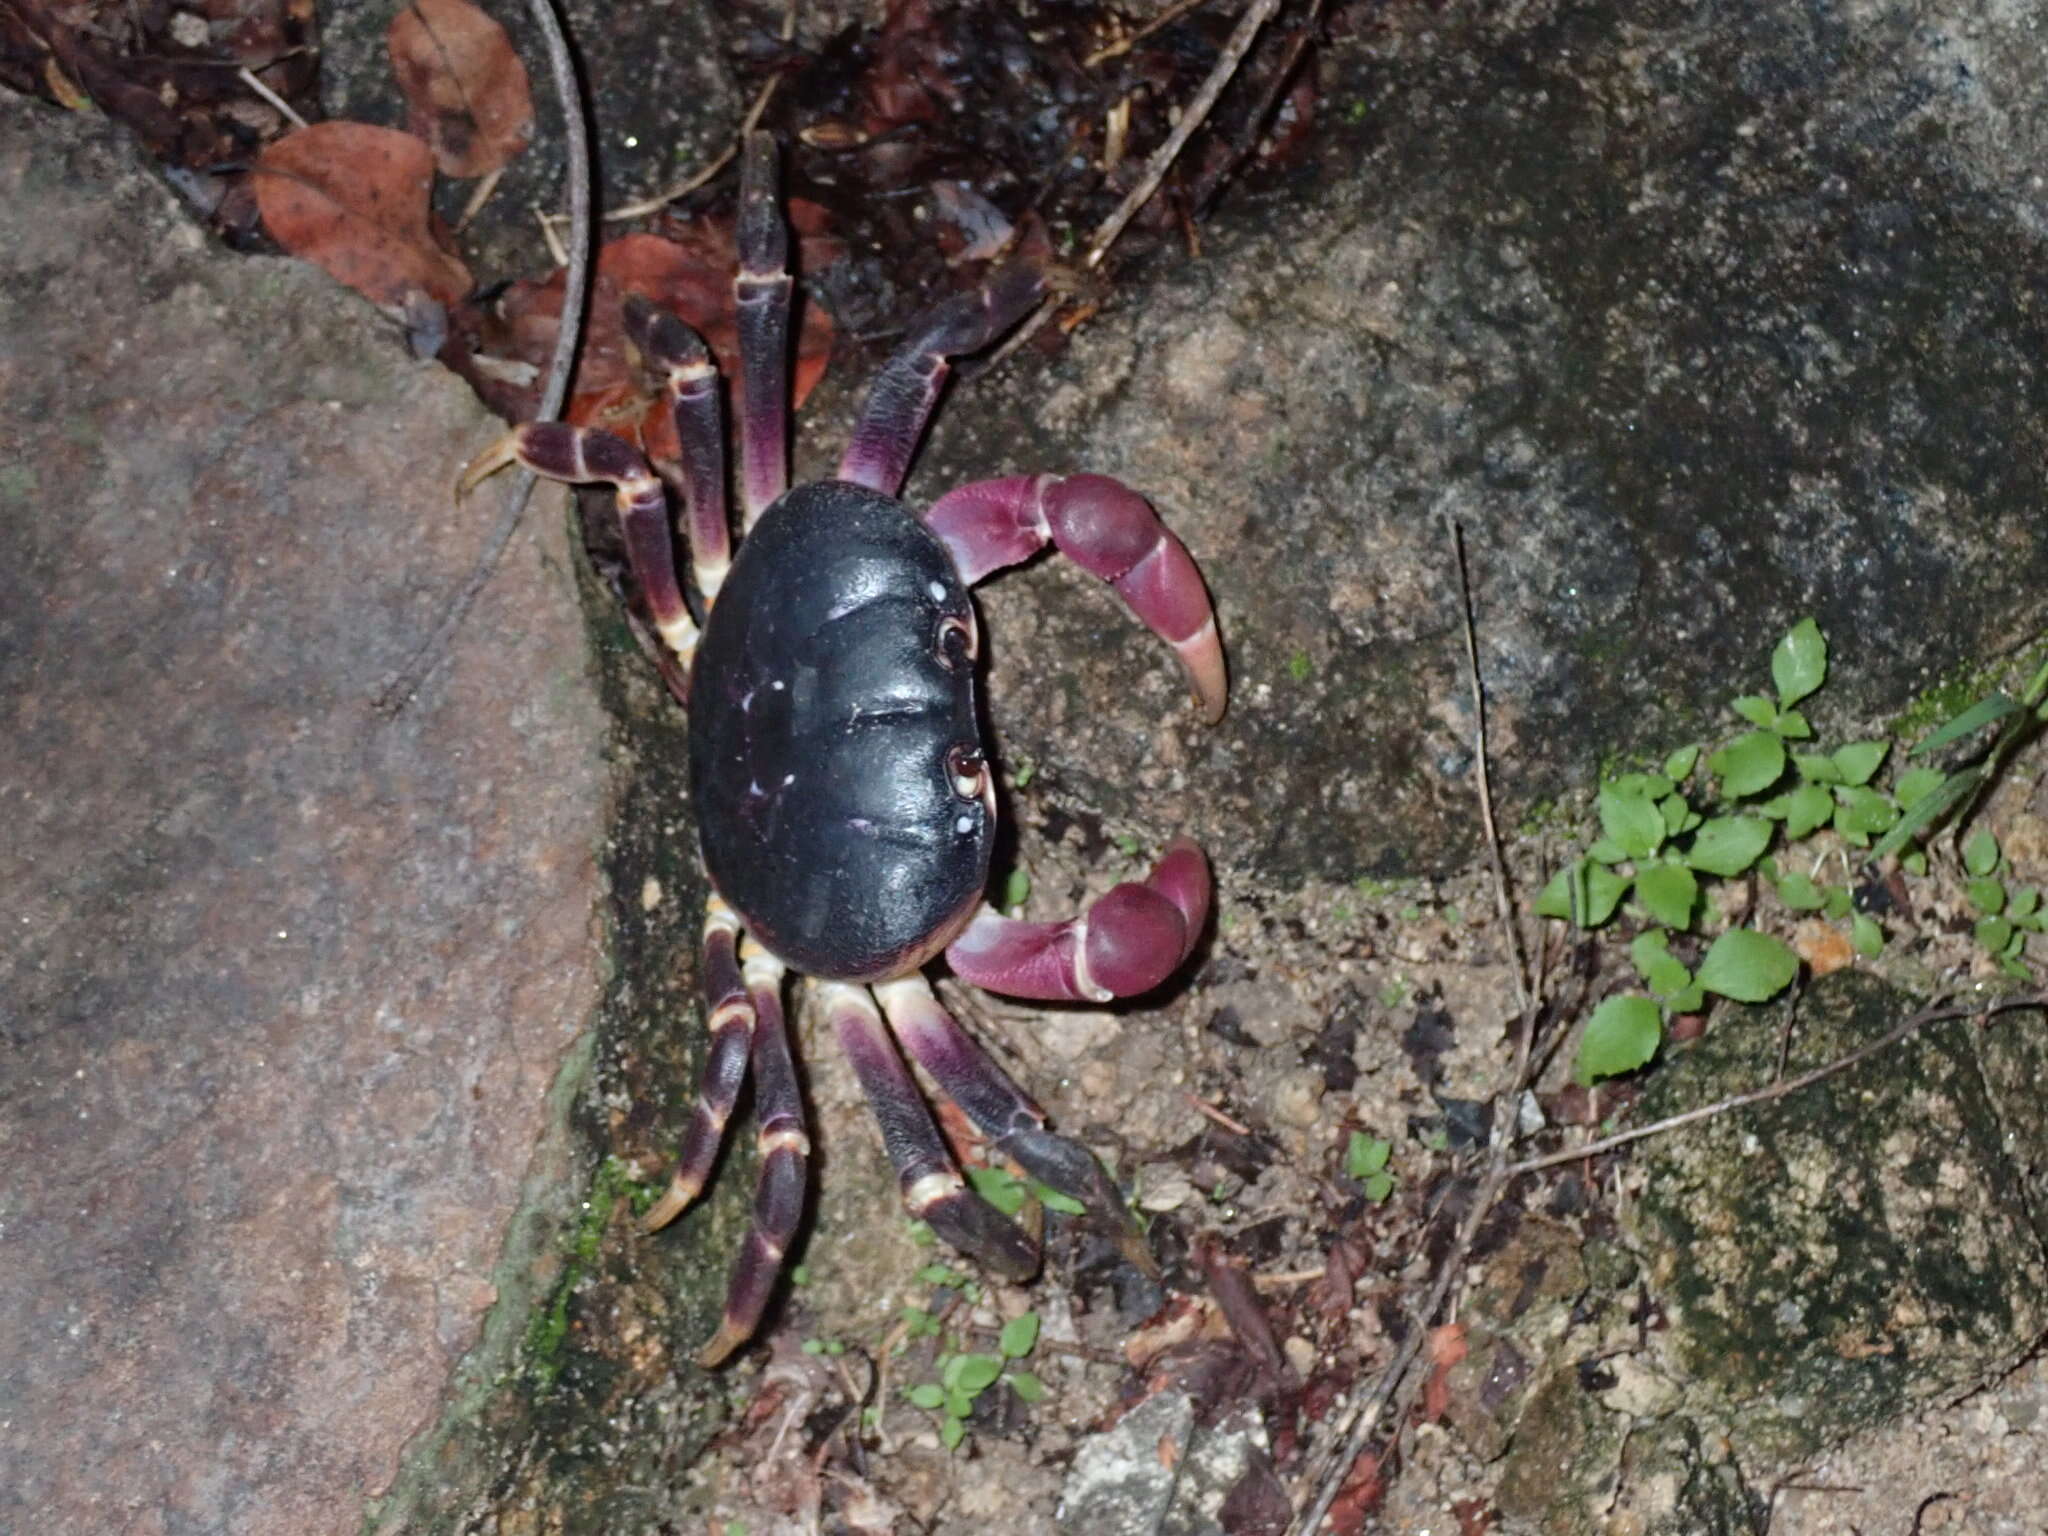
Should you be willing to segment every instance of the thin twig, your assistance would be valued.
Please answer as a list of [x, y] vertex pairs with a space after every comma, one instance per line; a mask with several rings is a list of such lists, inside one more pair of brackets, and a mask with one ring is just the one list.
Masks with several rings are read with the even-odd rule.
[[[565, 32], [551, 0], [528, 0], [533, 19], [542, 38], [563, 119], [571, 226], [560, 326], [536, 414], [539, 420], [557, 419], [567, 398], [589, 289], [592, 192], [586, 110]], [[375, 706], [393, 716], [402, 711], [443, 657], [453, 637], [491, 577], [522, 520], [537, 477], [523, 468], [514, 480], [504, 510], [469, 575], [432, 634], [377, 692]]]
[[1207, 2], [1207, 0], [1177, 0], [1177, 2], [1145, 24], [1121, 39], [1091, 53], [1083, 61], [1083, 68], [1092, 69], [1111, 58], [1120, 56], [1148, 36], [1178, 20], [1183, 16]]
[[1096, 232], [1082, 264], [1090, 269], [1097, 267], [1123, 229], [1154, 194], [1174, 160], [1214, 106], [1228, 82], [1247, 55], [1259, 31], [1278, 9], [1281, 0], [1252, 0], [1202, 86], [1184, 110], [1172, 133], [1148, 161], [1144, 174], [1123, 201]]
[[1454, 520], [1447, 520], [1458, 583], [1475, 713], [1475, 789], [1493, 863], [1497, 902], [1513, 940], [1517, 996], [1520, 1002], [1514, 1057], [1502, 1090], [1495, 1094], [1496, 1110], [1487, 1170], [1454, 1242], [1438, 1266], [1425, 1306], [1416, 1314], [1407, 1341], [1383, 1371], [1372, 1392], [1353, 1409], [1336, 1454], [1325, 1464], [1310, 1512], [1291, 1528], [1299, 1536], [1313, 1532], [1322, 1521], [1412, 1368], [1433, 1321], [1446, 1305], [1479, 1229], [1514, 1174], [1507, 1161], [1518, 1131], [1520, 1099], [1527, 1088], [1539, 1003], [1512, 911], [1491, 796], [1483, 696], [1478, 666], [1477, 645], [1461, 530]]
[[[1260, 30], [1278, 9], [1281, 0], [1251, 0], [1210, 73], [1186, 107], [1171, 135], [1151, 156], [1140, 179], [1119, 206], [1094, 232], [1082, 266], [1095, 269], [1135, 214], [1150, 200], [1189, 138], [1197, 130], [1248, 53]], [[992, 370], [1035, 336], [1062, 301], [1055, 295], [1044, 300], [990, 358], [983, 371]]]
[[1880, 1037], [1835, 1060], [1793, 1078], [1780, 1080], [1761, 1089], [1739, 1094], [1580, 1146], [1523, 1160], [1509, 1170], [1511, 1177], [1601, 1154], [1624, 1145], [1737, 1110], [1781, 1098], [1848, 1069], [1893, 1046], [1930, 1024], [2027, 1008], [2048, 1008], [2048, 992], [1932, 1007], [1913, 1014]]
[[1460, 594], [1460, 616], [1463, 627], [1474, 714], [1474, 745], [1479, 805], [1493, 877], [1497, 914], [1508, 934], [1514, 960], [1518, 1006], [1525, 1017], [1533, 1016], [1534, 1000], [1531, 972], [1520, 927], [1513, 912], [1510, 884], [1494, 814], [1490, 786], [1485, 695], [1481, 677], [1469, 575], [1461, 525], [1454, 519], [1446, 518]]
[[754, 129], [780, 83], [781, 76], [775, 74], [762, 84], [733, 138], [715, 158], [680, 182], [652, 196], [626, 205], [603, 216], [606, 223], [626, 221], [650, 215], [708, 183], [735, 158], [748, 133]]
[[238, 74], [243, 83], [288, 120], [295, 128], [303, 129], [308, 126], [306, 120], [279, 95], [269, 87], [248, 67], [239, 67]]
[[1191, 1106], [1224, 1129], [1239, 1136], [1249, 1137], [1255, 1134], [1250, 1127], [1232, 1117], [1216, 1106], [1209, 1103], [1190, 1091], [1184, 1091], [1184, 1096]]

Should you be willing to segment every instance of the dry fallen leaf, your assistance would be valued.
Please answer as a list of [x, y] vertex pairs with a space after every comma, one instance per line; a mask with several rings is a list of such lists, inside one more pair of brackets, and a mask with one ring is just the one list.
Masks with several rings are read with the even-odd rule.
[[440, 172], [455, 178], [480, 177], [500, 168], [525, 149], [531, 137], [534, 113], [527, 73], [502, 26], [467, 0], [415, 0], [393, 19], [386, 39], [394, 72], [409, 109], [408, 130], [430, 143]]
[[428, 206], [434, 165], [427, 145], [411, 135], [355, 122], [331, 121], [302, 128], [266, 146], [255, 163], [252, 177], [263, 225], [287, 252], [320, 265], [339, 281], [379, 303], [400, 307], [421, 293], [445, 305], [457, 302], [472, 286], [467, 268], [433, 239]]
[[1452, 1369], [1466, 1357], [1468, 1347], [1464, 1324], [1443, 1324], [1429, 1332], [1426, 1346], [1426, 1355], [1431, 1365], [1431, 1373], [1424, 1387], [1421, 1416], [1426, 1423], [1440, 1420], [1449, 1405], [1450, 1395], [1449, 1375]]
[[[736, 260], [730, 220], [698, 220], [675, 239], [637, 232], [609, 241], [598, 254], [589, 317], [572, 397], [563, 416], [573, 424], [602, 426], [637, 441], [657, 457], [676, 453], [672, 422], [660, 397], [650, 392], [629, 355], [621, 314], [625, 297], [635, 294], [678, 316], [704, 336], [728, 381], [737, 379], [737, 332], [732, 289]], [[559, 270], [544, 282], [513, 283], [498, 307], [505, 338], [491, 348], [537, 367], [544, 365], [559, 326], [563, 280]], [[799, 407], [825, 371], [835, 334], [830, 315], [816, 302], [802, 302], [791, 375], [794, 405]], [[807, 216], [792, 199], [791, 218], [801, 233]], [[513, 405], [515, 420], [531, 414], [531, 402]]]
[[1856, 957], [1849, 936], [1834, 924], [1818, 919], [1809, 919], [1797, 924], [1792, 935], [1792, 947], [1810, 968], [1814, 976], [1818, 977], [1851, 965]]

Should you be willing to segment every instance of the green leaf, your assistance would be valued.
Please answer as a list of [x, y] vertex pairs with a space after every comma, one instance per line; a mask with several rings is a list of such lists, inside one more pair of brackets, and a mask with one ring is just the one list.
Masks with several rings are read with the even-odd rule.
[[1662, 1040], [1662, 1016], [1658, 1005], [1647, 997], [1627, 995], [1608, 998], [1594, 1010], [1581, 1038], [1576, 1061], [1576, 1077], [1584, 1085], [1639, 1068], [1653, 1056]]
[[1832, 757], [1844, 783], [1854, 786], [1866, 785], [1879, 769], [1889, 750], [1889, 742], [1872, 740], [1850, 743], [1836, 750]]
[[935, 1383], [920, 1383], [907, 1389], [905, 1395], [914, 1406], [929, 1410], [937, 1410], [945, 1400], [945, 1390]]
[[1801, 741], [1811, 739], [1813, 731], [1806, 717], [1798, 710], [1788, 709], [1781, 712], [1773, 728], [1776, 734], [1783, 739]]
[[1676, 785], [1689, 777], [1697, 761], [1701, 749], [1695, 744], [1677, 750], [1667, 757], [1662, 766], [1662, 773]]
[[965, 1171], [969, 1184], [980, 1197], [1004, 1215], [1014, 1216], [1024, 1207], [1028, 1193], [1020, 1180], [1003, 1168], [968, 1166]]
[[947, 1450], [957, 1449], [965, 1435], [964, 1417], [949, 1416], [941, 1419], [940, 1435], [943, 1444]]
[[1909, 810], [1941, 785], [1946, 776], [1941, 770], [1919, 766], [1900, 775], [1894, 787], [1894, 798], [1903, 810]]
[[1393, 1174], [1382, 1171], [1368, 1176], [1362, 1183], [1363, 1191], [1366, 1197], [1375, 1204], [1382, 1203], [1389, 1197], [1394, 1186]]
[[1354, 1179], [1362, 1179], [1385, 1168], [1389, 1160], [1392, 1148], [1390, 1141], [1373, 1138], [1361, 1131], [1353, 1130], [1348, 1139], [1345, 1163], [1346, 1173]]
[[1022, 907], [1029, 896], [1031, 883], [1028, 873], [1022, 867], [1012, 870], [1004, 884], [1000, 906], [1004, 911], [1013, 912]]
[[1653, 918], [1671, 928], [1684, 929], [1689, 927], [1698, 896], [1698, 881], [1691, 871], [1683, 865], [1659, 862], [1638, 872], [1635, 883], [1635, 897]]
[[2028, 889], [2011, 894], [2005, 910], [2006, 915], [2017, 921], [2023, 921], [2034, 917], [2041, 904], [2041, 892], [2036, 889]]
[[1087, 1207], [1079, 1200], [1053, 1189], [1034, 1179], [1030, 1185], [1031, 1192], [1045, 1209], [1067, 1215], [1074, 1216], [1085, 1214]]
[[1538, 897], [1534, 905], [1537, 914], [1576, 922], [1582, 928], [1597, 928], [1612, 916], [1631, 883], [1629, 877], [1617, 875], [1600, 865], [1582, 860], [1557, 872]]
[[1000, 1356], [981, 1353], [963, 1353], [945, 1360], [939, 1379], [949, 1392], [961, 1392], [972, 1398], [994, 1382], [1002, 1372], [1004, 1363]]
[[1987, 830], [1980, 830], [1968, 840], [1963, 849], [1964, 866], [1968, 873], [1975, 876], [1989, 876], [2000, 866], [2000, 849], [1995, 836]]
[[1692, 983], [1691, 973], [1668, 949], [1669, 934], [1663, 929], [1651, 929], [1639, 934], [1630, 946], [1631, 960], [1652, 992], [1664, 999], [1685, 991]]
[[1625, 795], [1654, 801], [1673, 792], [1675, 783], [1662, 774], [1633, 771], [1618, 775], [1606, 782], [1605, 787]]
[[1857, 913], [1852, 922], [1851, 943], [1857, 953], [1867, 958], [1874, 958], [1882, 951], [1884, 944], [1884, 934], [1878, 923], [1867, 914]]
[[1754, 816], [1729, 816], [1708, 820], [1698, 829], [1685, 860], [1691, 867], [1725, 877], [1731, 877], [1747, 870], [1768, 847], [1772, 833], [1771, 822]]
[[963, 1280], [962, 1276], [945, 1264], [933, 1264], [921, 1267], [916, 1273], [914, 1278], [921, 1284], [930, 1285], [958, 1286]]
[[[1946, 777], [1938, 788], [1915, 801], [1910, 809], [1872, 849], [1870, 856], [1873, 861], [1899, 850], [1917, 833], [1935, 823], [1951, 809], [1970, 795], [1985, 774], [1981, 764]], [[1920, 867], [1914, 869], [1912, 861], [1918, 854], [1907, 857], [1907, 866], [1914, 874], [1924, 874], [1924, 859], [1920, 859]]]
[[1800, 911], [1818, 911], [1827, 903], [1827, 893], [1805, 874], [1791, 873], [1777, 881], [1776, 890], [1781, 901], [1789, 908]]
[[1666, 836], [1677, 835], [1685, 830], [1687, 822], [1694, 814], [1689, 803], [1681, 793], [1673, 792], [1658, 802], [1657, 806]]
[[1846, 886], [1831, 885], [1822, 888], [1826, 897], [1824, 909], [1828, 917], [1838, 920], [1848, 915], [1853, 903], [1852, 893]]
[[1004, 1379], [1020, 1399], [1027, 1403], [1041, 1402], [1047, 1395], [1047, 1391], [1040, 1379], [1032, 1372], [1020, 1370], [1005, 1373]]
[[1775, 649], [1771, 661], [1772, 674], [1781, 706], [1789, 707], [1817, 690], [1826, 678], [1827, 645], [1815, 621], [1811, 617], [1800, 620], [1783, 638]]
[[1883, 832], [1892, 826], [1899, 816], [1897, 808], [1889, 798], [1869, 787], [1844, 787], [1836, 789], [1837, 806], [1833, 820], [1835, 830], [1848, 840], [1860, 846], [1867, 843], [1869, 837]]
[[2011, 714], [2022, 709], [2023, 705], [2001, 692], [1995, 692], [1952, 718], [1913, 749], [1910, 755], [1917, 757], [1939, 749]]
[[1799, 963], [1793, 952], [1778, 939], [1750, 929], [1736, 928], [1721, 934], [1712, 944], [1696, 976], [1703, 989], [1740, 1001], [1753, 1003], [1765, 1001], [1783, 989], [1797, 974]]
[[[1925, 878], [1928, 869], [1927, 858], [1924, 850], [1916, 849], [1902, 856], [1900, 860], [1901, 869], [1917, 878]], [[1881, 856], [1882, 844], [1879, 849], [1872, 850], [1872, 858]]]
[[1982, 914], [1995, 916], [2004, 912], [2007, 900], [2007, 891], [2003, 882], [1995, 878], [1978, 878], [1967, 881], [1966, 892], [1971, 904]]
[[1995, 954], [2003, 952], [2015, 936], [2016, 930], [2010, 920], [2001, 916], [1991, 916], [1982, 919], [1975, 925], [1974, 934], [1977, 941], [1981, 946]]
[[1768, 698], [1760, 696], [1742, 696], [1731, 701], [1731, 708], [1744, 719], [1756, 727], [1769, 729], [1776, 723], [1778, 712], [1776, 705]]
[[1783, 745], [1777, 734], [1767, 731], [1754, 731], [1737, 738], [1709, 758], [1709, 769], [1721, 779], [1721, 793], [1726, 798], [1738, 798], [1756, 794], [1769, 787], [1783, 771], [1787, 759]]
[[1040, 1319], [1036, 1311], [1027, 1311], [1005, 1323], [999, 1334], [999, 1349], [1007, 1359], [1019, 1359], [1029, 1355], [1035, 1347], [1040, 1329]]
[[1640, 794], [1627, 792], [1616, 785], [1602, 785], [1596, 801], [1603, 832], [1631, 858], [1640, 859], [1653, 855], [1664, 840], [1666, 829], [1663, 815], [1652, 801]]
[[1802, 780], [1810, 784], [1836, 784], [1844, 781], [1842, 771], [1832, 756], [1816, 753], [1801, 753], [1793, 755], [1793, 765]]
[[1785, 796], [1785, 832], [1788, 840], [1800, 840], [1825, 823], [1835, 814], [1835, 800], [1826, 787], [1816, 784], [1803, 784]]

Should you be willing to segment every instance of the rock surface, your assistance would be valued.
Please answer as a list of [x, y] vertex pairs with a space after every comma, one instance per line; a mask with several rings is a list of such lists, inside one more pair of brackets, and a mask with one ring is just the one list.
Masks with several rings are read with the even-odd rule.
[[[1961, 1022], [1924, 1030], [1896, 1048], [1780, 1101], [1725, 1115], [1657, 1139], [1625, 1176], [1632, 1191], [1625, 1232], [1578, 1248], [1567, 1234], [1533, 1218], [1493, 1260], [1466, 1313], [1471, 1353], [1452, 1376], [1453, 1421], [1480, 1457], [1505, 1457], [1497, 1501], [1511, 1527], [1569, 1536], [1605, 1529], [1603, 1510], [1631, 1530], [1675, 1535], [1752, 1529], [1765, 1490], [1853, 1432], [1887, 1422], [1906, 1408], [1950, 1401], [2020, 1362], [2048, 1328], [2048, 1231], [2042, 1226], [2045, 1117], [2035, 1085], [2046, 1067], [2040, 1014], [2017, 1011], [1980, 1030]], [[1884, 1033], [1912, 1009], [1906, 996], [1869, 974], [1843, 970], [1815, 983], [1800, 1002], [1730, 1017], [1662, 1069], [1637, 1112], [1647, 1122], [1753, 1090], [1789, 1030], [1788, 1076], [1836, 1059]]]
[[404, 356], [394, 331], [308, 266], [210, 251], [104, 123], [0, 101], [0, 541], [0, 681], [10, 724], [0, 745], [0, 899], [12, 928], [0, 964], [0, 1252], [0, 1527], [53, 1532], [196, 1530], [290, 1536], [356, 1530], [451, 1386], [473, 1395], [511, 1364], [533, 1294], [557, 1272], [547, 1244], [581, 1187], [564, 1108], [589, 1067], [587, 1029], [603, 995], [599, 847], [610, 799], [605, 726], [568, 570], [558, 501], [537, 512], [411, 709], [393, 719], [371, 708], [372, 692], [430, 630], [473, 559], [495, 499], [455, 512], [448, 475], [492, 430], [457, 380]]
[[1256, 191], [1203, 234], [1203, 252], [1087, 324], [1049, 374], [1023, 366], [957, 395], [911, 485], [923, 497], [977, 474], [1084, 467], [1118, 475], [1150, 494], [1205, 565], [1235, 668], [1231, 717], [1212, 733], [1187, 720], [1169, 667], [1083, 577], [1057, 566], [987, 587], [994, 715], [1008, 754], [1045, 766], [1074, 801], [1157, 835], [1188, 829], [1262, 882], [1444, 871], [1473, 850], [1472, 727], [1449, 517], [1463, 525], [1504, 819], [1587, 782], [1610, 753], [1668, 749], [1764, 680], [1771, 644], [1807, 613], [1836, 641], [1835, 719], [1885, 717], [1948, 672], [2029, 641], [2048, 619], [2048, 531], [2040, 466], [2048, 454], [2048, 308], [2041, 300], [2048, 120], [2034, 18], [2019, 12], [1880, 4], [1822, 18], [1759, 3], [1709, 8], [1550, 3], [1383, 12], [1379, 32], [1333, 50], [1324, 70], [1328, 139], [1297, 185]]

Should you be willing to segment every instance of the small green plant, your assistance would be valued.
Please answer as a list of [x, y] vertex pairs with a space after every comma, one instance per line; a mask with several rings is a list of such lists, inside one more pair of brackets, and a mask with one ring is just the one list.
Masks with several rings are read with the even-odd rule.
[[1028, 873], [1020, 867], [1011, 871], [1004, 883], [1000, 904], [1002, 910], [1013, 914], [1023, 907], [1030, 893], [1031, 883]]
[[[1814, 730], [1798, 706], [1826, 681], [1829, 649], [1815, 621], [1805, 618], [1782, 637], [1771, 658], [1774, 693], [1736, 698], [1730, 708], [1752, 728], [1710, 753], [1692, 745], [1670, 755], [1655, 772], [1621, 772], [1601, 784], [1596, 803], [1603, 835], [1551, 879], [1535, 903], [1538, 912], [1591, 930], [1626, 908], [1647, 924], [1631, 943], [1630, 957], [1648, 992], [1611, 997], [1596, 1008], [1583, 1033], [1575, 1068], [1584, 1084], [1636, 1069], [1656, 1054], [1669, 1016], [1703, 1008], [1708, 993], [1755, 1004], [1778, 994], [1797, 976], [1798, 960], [1780, 940], [1752, 928], [1730, 925], [1713, 937], [1695, 972], [1670, 950], [1674, 934], [1706, 934], [1719, 921], [1710, 901], [1718, 881], [1751, 874], [1763, 879], [1787, 909], [1848, 922], [1850, 947], [1867, 958], [1881, 952], [1886, 936], [1874, 917], [1856, 910], [1850, 885], [1820, 880], [1821, 859], [1805, 870], [1785, 868], [1771, 849], [1791, 850], [1825, 827], [1869, 861], [1904, 848], [1914, 836], [1963, 813], [2022, 739], [2048, 717], [2048, 665], [2037, 673], [2018, 699], [1995, 693], [1941, 727], [1909, 755], [1917, 758], [1995, 724], [2001, 728], [1974, 763], [1950, 774], [1921, 765], [1900, 773], [1889, 793], [1875, 782], [1891, 756], [1891, 743], [1865, 739], [1822, 752], [1811, 747]], [[1995, 840], [1981, 833], [1964, 852], [1979, 941], [2010, 971], [2024, 976], [2021, 954], [2029, 933], [2048, 931], [2040, 892], [2007, 892]], [[1925, 859], [1915, 851], [1902, 861], [1911, 873], [1924, 873]]]
[[2029, 934], [2048, 933], [2048, 912], [2039, 889], [2012, 890], [2000, 874], [2007, 864], [1994, 834], [1982, 829], [1965, 843], [1961, 853], [1967, 878], [1966, 895], [1979, 916], [1973, 928], [1976, 941], [1997, 960], [2002, 970], [2022, 980], [2030, 976], [2022, 957]]
[[1395, 1184], [1395, 1177], [1388, 1167], [1392, 1150], [1391, 1141], [1371, 1137], [1362, 1131], [1355, 1130], [1349, 1133], [1345, 1157], [1345, 1173], [1360, 1184], [1367, 1198], [1375, 1203], [1382, 1203], [1390, 1196]]
[[941, 1442], [949, 1449], [956, 1449], [965, 1438], [967, 1420], [981, 1394], [1001, 1381], [1027, 1403], [1041, 1402], [1047, 1393], [1039, 1377], [1019, 1364], [1036, 1349], [1041, 1323], [1036, 1312], [1026, 1312], [1006, 1323], [999, 1332], [996, 1353], [959, 1351], [940, 1354], [934, 1362], [935, 1379], [905, 1388], [905, 1398], [915, 1406], [939, 1414]]
[[2016, 698], [1997, 690], [1955, 715], [1912, 749], [1911, 756], [1918, 759], [1967, 741], [1995, 725], [1999, 729], [1982, 742], [1964, 765], [1947, 772], [1926, 765], [1902, 775], [1895, 791], [1904, 813], [1873, 850], [1873, 858], [1901, 850], [1916, 835], [1944, 824], [1960, 824], [2020, 745], [2038, 733], [2048, 717], [2048, 662], [2043, 663]]

